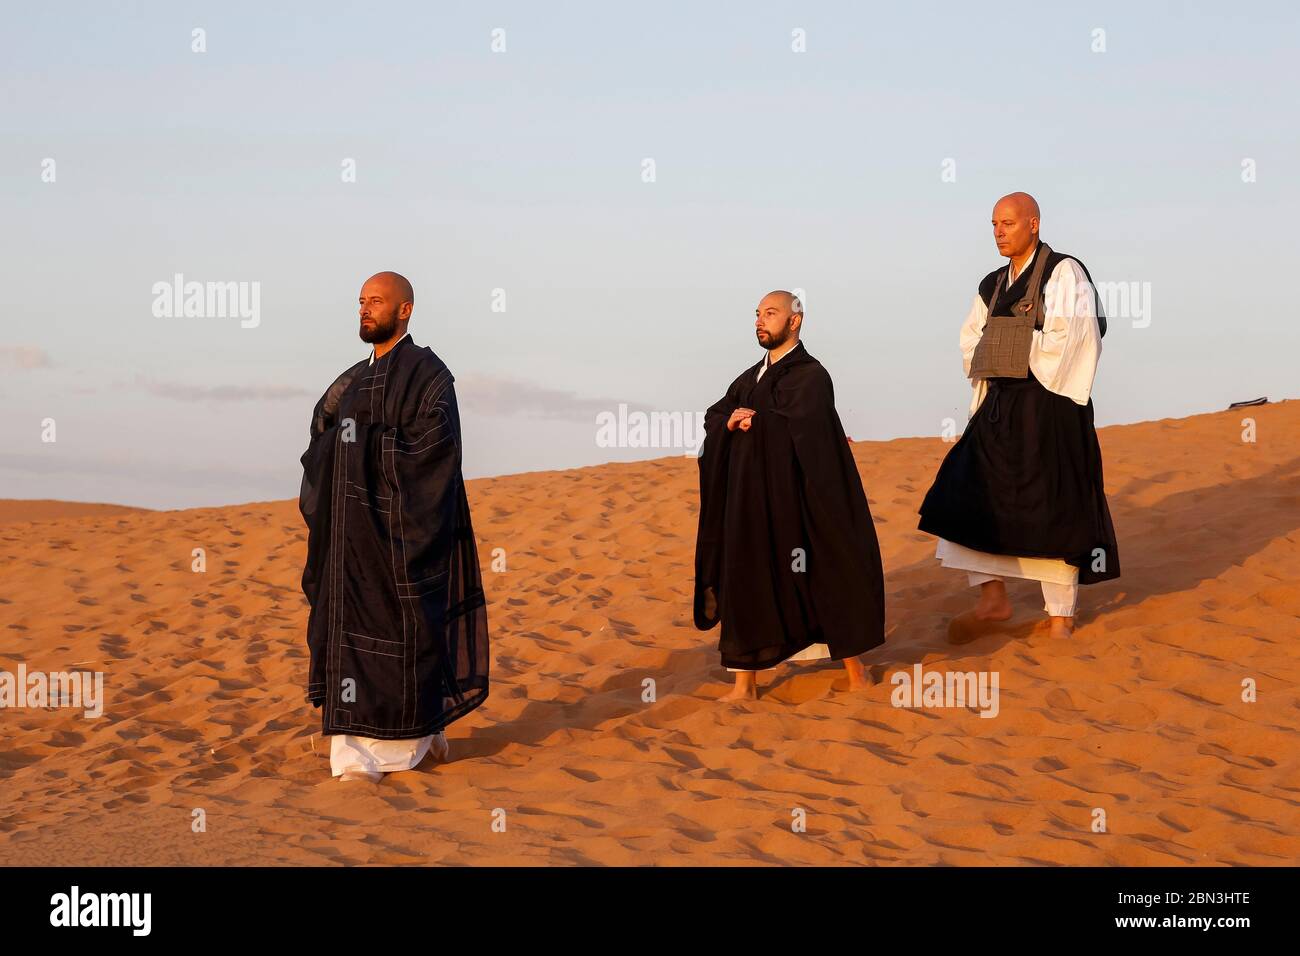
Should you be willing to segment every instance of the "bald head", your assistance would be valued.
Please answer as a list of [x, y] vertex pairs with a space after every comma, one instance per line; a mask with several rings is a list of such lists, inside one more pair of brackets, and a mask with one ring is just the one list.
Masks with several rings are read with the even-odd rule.
[[760, 345], [769, 351], [780, 348], [790, 342], [798, 343], [803, 317], [803, 306], [798, 297], [789, 291], [777, 290], [765, 295], [756, 309], [755, 331]]
[[368, 279], [363, 286], [363, 290], [367, 287], [372, 287], [386, 291], [396, 302], [410, 302], [413, 307], [414, 294], [412, 285], [405, 277], [395, 272], [386, 271], [377, 273]]
[[382, 354], [384, 345], [390, 345], [405, 334], [413, 308], [414, 295], [411, 283], [403, 276], [395, 272], [385, 271], [373, 275], [364, 283], [359, 298], [360, 333], [361, 340], [376, 345], [376, 355]]
[[998, 200], [993, 210], [992, 219], [995, 240], [1000, 254], [1014, 260], [1027, 256], [1037, 246], [1040, 220], [1040, 212], [1038, 204], [1032, 196], [1024, 192], [1013, 192]]
[[798, 297], [791, 292], [783, 290], [775, 290], [767, 294], [760, 303], [760, 310], [766, 302], [776, 305], [792, 314], [803, 315], [803, 306]]
[[1040, 218], [1040, 213], [1039, 205], [1030, 194], [1023, 192], [1013, 192], [999, 199], [994, 208], [995, 216], [999, 209], [1027, 218]]

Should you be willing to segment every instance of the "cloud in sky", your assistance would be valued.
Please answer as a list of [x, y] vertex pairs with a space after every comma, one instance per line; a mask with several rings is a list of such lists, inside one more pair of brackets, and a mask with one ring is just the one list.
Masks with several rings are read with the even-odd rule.
[[[619, 399], [581, 396], [571, 391], [558, 389], [532, 382], [481, 374], [467, 374], [456, 379], [456, 388], [462, 411], [467, 409], [477, 414], [506, 417], [527, 417], [589, 423], [602, 411], [616, 411], [621, 402], [631, 409], [649, 410], [638, 404]], [[318, 392], [292, 385], [205, 385], [159, 380], [137, 375], [133, 386], [152, 395], [183, 402], [227, 402], [317, 399]]]
[[480, 374], [468, 374], [455, 380], [457, 396], [462, 413], [468, 410], [476, 414], [507, 417], [521, 416], [592, 423], [600, 412], [616, 412], [620, 403], [628, 405], [629, 409], [649, 410], [643, 406], [620, 399], [583, 397], [567, 390], [560, 390], [529, 382]]
[[137, 376], [136, 386], [151, 394], [160, 397], [189, 402], [216, 401], [220, 402], [281, 400], [286, 399], [316, 399], [320, 396], [315, 392], [297, 386], [281, 385], [204, 385], [159, 381]]

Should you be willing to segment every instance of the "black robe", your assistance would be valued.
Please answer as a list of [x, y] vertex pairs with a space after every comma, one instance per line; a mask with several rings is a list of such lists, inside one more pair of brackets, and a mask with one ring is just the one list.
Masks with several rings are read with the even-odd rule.
[[304, 454], [300, 509], [309, 528], [308, 553], [301, 584], [310, 606], [307, 640], [310, 654], [307, 700], [322, 708], [323, 734], [351, 734], [382, 739], [411, 739], [433, 734], [481, 704], [487, 698], [489, 653], [485, 600], [461, 467], [460, 424], [451, 371], [429, 348], [417, 346], [408, 335], [371, 366], [368, 359], [346, 370], [326, 391], [313, 412], [310, 446]]
[[[833, 660], [860, 654], [884, 641], [884, 585], [879, 547], [862, 482], [835, 407], [831, 377], [800, 343], [754, 381], [762, 362], [746, 370], [732, 384], [724, 397], [706, 412], [704, 442], [699, 460], [701, 499], [696, 554], [694, 625], [704, 631], [722, 622], [719, 648], [723, 665], [745, 671], [769, 668], [813, 644], [827, 643]], [[726, 422], [737, 407], [756, 409], [749, 431], [727, 431]], [[796, 570], [795, 548], [804, 550], [804, 571]]]
[[[1026, 378], [989, 378], [989, 392], [944, 460], [920, 508], [919, 529], [969, 548], [993, 554], [1035, 558], [1057, 558], [1079, 569], [1079, 584], [1090, 584], [1119, 577], [1120, 565], [1116, 537], [1104, 490], [1101, 451], [1095, 431], [1092, 400], [1085, 407], [1044, 387], [1030, 371]], [[1031, 269], [1025, 269], [994, 303], [989, 301], [1001, 269], [987, 275], [978, 290], [987, 307], [1003, 315], [1026, 294]], [[1106, 330], [1100, 300], [1093, 291], [1101, 334]], [[1049, 270], [1070, 256], [1054, 252], [1048, 262]]]

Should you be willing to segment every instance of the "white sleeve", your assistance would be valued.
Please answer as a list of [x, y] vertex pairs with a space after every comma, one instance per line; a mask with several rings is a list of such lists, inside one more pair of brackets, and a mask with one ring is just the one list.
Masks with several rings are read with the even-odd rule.
[[977, 293], [960, 332], [960, 345], [963, 357], [964, 373], [969, 378], [974, 352], [982, 336], [982, 330], [986, 323], [988, 312], [981, 296]]
[[1070, 398], [1082, 406], [1088, 403], [1101, 348], [1093, 288], [1079, 264], [1068, 257], [1055, 267], [1045, 287], [1043, 329], [1034, 333], [1031, 366], [1036, 377], [1048, 390]]

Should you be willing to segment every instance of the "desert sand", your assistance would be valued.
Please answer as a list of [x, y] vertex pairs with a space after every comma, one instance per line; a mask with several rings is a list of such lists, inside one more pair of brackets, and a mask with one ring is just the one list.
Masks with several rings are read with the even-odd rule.
[[[494, 684], [487, 704], [448, 730], [452, 759], [367, 784], [332, 780], [316, 713], [304, 700], [306, 606], [298, 585], [306, 539], [294, 500], [162, 513], [8, 501], [0, 511], [0, 670], [102, 669], [107, 701], [98, 720], [69, 709], [0, 710], [0, 864], [927, 864], [1294, 865], [1300, 849], [1300, 401], [1277, 405], [1102, 429], [1107, 488], [1120, 542], [1123, 578], [1083, 590], [1077, 630], [1068, 642], [1048, 638], [1036, 585], [1016, 582], [1017, 616], [1002, 630], [961, 646], [948, 643], [946, 621], [975, 600], [961, 575], [936, 566], [933, 539], [916, 531], [916, 509], [947, 446], [935, 438], [853, 444], [880, 535], [888, 583], [888, 642], [867, 656], [874, 689], [851, 696], [837, 664], [787, 664], [763, 676], [759, 701], [717, 704], [729, 681], [716, 655], [717, 632], [698, 633], [691, 622], [697, 463], [686, 457], [470, 481], [469, 490], [490, 602]], [[920, 662], [926, 670], [999, 672], [999, 716], [983, 719], [971, 708], [909, 710], [892, 707], [890, 675]], [[490, 570], [492, 549], [506, 549], [507, 571]], [[206, 549], [206, 572], [191, 571], [192, 549]], [[1256, 419], [1257, 441], [1242, 441], [1244, 417]], [[1244, 679], [1257, 683], [1257, 701], [1242, 700]], [[1105, 812], [1106, 832], [1092, 831], [1095, 810]]]
[[0, 525], [92, 516], [101, 517], [143, 512], [147, 509], [111, 504], [72, 502], [43, 499], [0, 500]]

